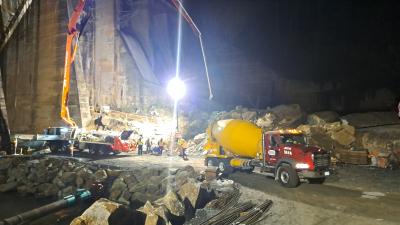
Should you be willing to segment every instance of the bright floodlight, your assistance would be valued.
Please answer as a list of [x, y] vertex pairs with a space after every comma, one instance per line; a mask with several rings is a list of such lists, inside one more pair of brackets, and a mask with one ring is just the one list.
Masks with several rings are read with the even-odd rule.
[[167, 91], [170, 96], [175, 100], [179, 100], [183, 98], [186, 93], [186, 88], [184, 82], [177, 77], [174, 77], [174, 78], [170, 80], [167, 87]]

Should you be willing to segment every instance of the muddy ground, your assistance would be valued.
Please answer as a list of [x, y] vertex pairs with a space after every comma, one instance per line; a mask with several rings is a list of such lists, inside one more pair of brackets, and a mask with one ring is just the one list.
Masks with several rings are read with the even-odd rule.
[[[351, 166], [347, 165], [335, 168], [331, 177], [322, 185], [303, 183], [297, 188], [291, 189], [284, 188], [271, 178], [266, 177], [256, 171], [252, 174], [237, 172], [228, 177], [242, 185], [243, 199], [250, 199], [254, 201], [260, 201], [266, 198], [274, 200], [275, 203], [270, 217], [259, 224], [400, 224], [400, 218], [398, 214], [400, 210], [400, 170], [393, 171], [362, 166]], [[176, 168], [190, 165], [199, 171], [204, 169], [204, 160], [201, 156], [191, 157], [188, 162], [177, 156], [154, 156], [150, 155], [138, 156], [134, 154], [125, 154], [109, 158], [97, 159], [88, 158], [84, 155], [76, 155], [75, 157], [90, 163], [116, 167], [142, 168], [149, 166]], [[54, 156], [58, 157], [68, 157], [66, 156]]]

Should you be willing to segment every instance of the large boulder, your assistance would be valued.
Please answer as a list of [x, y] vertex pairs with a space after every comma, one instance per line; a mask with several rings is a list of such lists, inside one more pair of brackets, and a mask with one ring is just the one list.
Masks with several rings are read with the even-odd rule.
[[333, 140], [337, 141], [338, 143], [342, 145], [347, 146], [351, 145], [355, 140], [355, 128], [349, 125], [343, 124], [339, 130], [331, 132], [331, 134], [330, 134]]
[[12, 162], [13, 162], [11, 158], [6, 158], [4, 159], [0, 159], [0, 171], [3, 171], [8, 169], [12, 166]]
[[257, 112], [255, 111], [245, 111], [247, 112], [243, 112], [242, 115], [242, 119], [245, 120], [250, 121], [254, 121], [257, 117]]
[[185, 207], [184, 205], [180, 200], [176, 193], [169, 191], [164, 197], [156, 201], [156, 204], [163, 205], [167, 208], [172, 215], [177, 216], [184, 216], [185, 211]]
[[348, 121], [348, 123], [356, 128], [374, 127], [375, 126], [389, 125], [400, 124], [400, 121], [397, 115], [394, 111], [389, 111], [391, 112], [375, 112], [359, 113], [349, 114], [342, 117], [340, 118], [347, 121]]
[[301, 124], [304, 120], [305, 114], [302, 110], [299, 104], [293, 104], [291, 105], [280, 105], [273, 108], [269, 111], [272, 113], [276, 116], [276, 125], [279, 127], [288, 128], [292, 128], [296, 127]]
[[57, 195], [59, 191], [59, 187], [58, 189], [57, 185], [50, 183], [42, 183], [44, 184], [40, 184], [37, 188], [38, 193], [39, 192], [38, 196], [43, 197], [52, 197], [57, 196]]
[[4, 184], [0, 185], [0, 192], [4, 192], [15, 191], [17, 189], [18, 185], [18, 183], [16, 182], [11, 182]]
[[3, 184], [7, 182], [7, 176], [3, 174], [0, 174], [0, 184]]
[[127, 186], [123, 178], [117, 178], [113, 183], [113, 184], [110, 190], [110, 199], [116, 201], [125, 190], [127, 190]]
[[107, 178], [108, 177], [106, 171], [102, 169], [98, 170], [94, 173], [95, 180], [98, 182], [104, 182]]
[[200, 144], [205, 138], [206, 140], [206, 133], [199, 133], [201, 134], [197, 134], [193, 139], [193, 140], [195, 144]]
[[83, 187], [88, 188], [95, 182], [96, 178], [92, 171], [89, 169], [84, 167], [79, 169], [78, 169], [76, 173], [77, 176], [75, 181], [77, 186], [79, 187]]
[[394, 150], [400, 149], [400, 131], [399, 126], [386, 126], [388, 127], [382, 126], [384, 127], [377, 127], [365, 129], [357, 132], [357, 139], [356, 143], [362, 148], [369, 150], [370, 152], [374, 150], [385, 150], [391, 145]]
[[308, 124], [312, 125], [316, 125], [321, 126], [325, 125], [325, 124], [334, 122], [339, 121], [339, 114], [333, 111], [322, 111], [320, 112], [316, 112], [312, 114], [308, 115], [307, 120]]
[[74, 184], [75, 182], [75, 180], [77, 176], [78, 175], [74, 172], [63, 172], [60, 179], [61, 179], [62, 182], [66, 184]]
[[268, 112], [262, 117], [261, 117], [256, 121], [256, 125], [260, 127], [268, 129], [272, 129], [275, 126], [276, 116], [270, 112]]
[[168, 224], [169, 219], [168, 218], [168, 209], [164, 206], [163, 205], [159, 206], [154, 206], [148, 201], [146, 201], [145, 205], [138, 210], [138, 211], [142, 212], [147, 215], [146, 216], [145, 225], [155, 225], [160, 224], [160, 218], [163, 220], [164, 224]]
[[179, 191], [178, 192], [179, 195], [181, 199], [185, 201], [186, 200], [190, 202], [191, 207], [195, 209], [199, 207], [198, 206], [200, 201], [201, 188], [201, 184], [192, 179], [189, 179], [186, 183], [181, 186]]
[[74, 219], [69, 225], [101, 225], [122, 224], [138, 224], [142, 218], [139, 218], [137, 214], [120, 204], [108, 200], [103, 198], [101, 198], [93, 204], [80, 216]]

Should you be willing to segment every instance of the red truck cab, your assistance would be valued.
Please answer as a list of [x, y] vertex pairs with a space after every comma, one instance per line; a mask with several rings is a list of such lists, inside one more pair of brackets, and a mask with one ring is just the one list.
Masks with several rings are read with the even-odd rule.
[[320, 183], [324, 182], [325, 178], [330, 175], [329, 169], [330, 163], [330, 157], [329, 153], [322, 149], [317, 147], [308, 146], [306, 139], [303, 134], [294, 132], [270, 131], [264, 133], [264, 162], [262, 167], [265, 172], [273, 173], [274, 177], [284, 186], [289, 187], [293, 187], [298, 185], [300, 179], [306, 179], [312, 183]]

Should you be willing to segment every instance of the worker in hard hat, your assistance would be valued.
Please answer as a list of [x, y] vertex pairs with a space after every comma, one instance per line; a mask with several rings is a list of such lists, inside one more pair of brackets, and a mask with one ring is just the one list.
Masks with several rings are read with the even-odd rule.
[[188, 146], [186, 141], [183, 138], [179, 138], [177, 144], [178, 142], [178, 148], [180, 151], [180, 155], [184, 160], [188, 160], [187, 153], [186, 155], [186, 150]]

